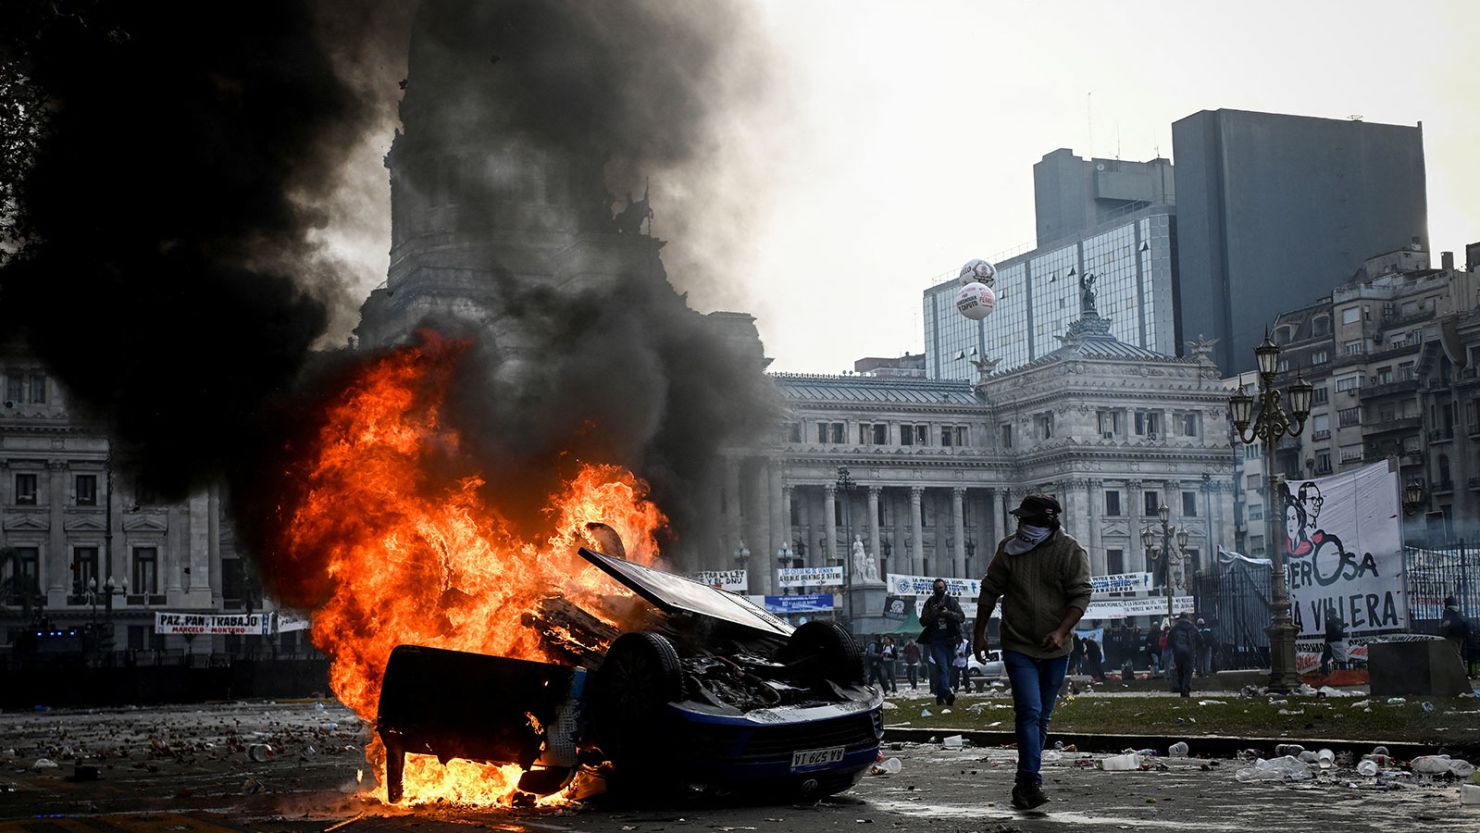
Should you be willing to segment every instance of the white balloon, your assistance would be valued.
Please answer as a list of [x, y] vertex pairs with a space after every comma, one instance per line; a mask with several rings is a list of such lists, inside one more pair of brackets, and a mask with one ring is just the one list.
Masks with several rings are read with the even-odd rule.
[[960, 313], [971, 320], [982, 320], [992, 313], [995, 307], [996, 297], [992, 289], [983, 283], [973, 282], [967, 284], [959, 289], [956, 298], [956, 305]]
[[958, 278], [964, 283], [972, 282], [981, 283], [989, 287], [994, 286], [997, 271], [991, 262], [981, 259], [974, 259], [967, 262], [962, 268]]

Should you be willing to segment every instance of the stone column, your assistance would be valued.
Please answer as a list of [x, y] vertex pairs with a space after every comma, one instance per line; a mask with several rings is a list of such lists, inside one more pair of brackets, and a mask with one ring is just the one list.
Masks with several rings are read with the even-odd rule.
[[780, 565], [777, 554], [781, 549], [783, 543], [790, 540], [789, 487], [784, 487], [780, 461], [773, 459], [767, 461], [770, 522], [770, 545], [765, 561], [770, 593], [779, 593], [779, 578], [776, 572]]
[[898, 489], [891, 489], [882, 494], [893, 520], [890, 531], [891, 550], [889, 571], [899, 574], [909, 574], [911, 569], [909, 554], [907, 530], [904, 520], [908, 510], [903, 496]]
[[880, 570], [880, 578], [883, 579], [883, 559], [881, 549], [881, 530], [879, 522], [879, 501], [881, 490], [881, 486], [867, 486], [867, 503], [869, 538], [869, 552], [873, 557]]
[[836, 557], [837, 518], [836, 501], [836, 486], [832, 483], [823, 484], [824, 503], [823, 510], [826, 547], [824, 552], [821, 556], [823, 565], [830, 565]]
[[740, 469], [740, 461], [732, 457], [725, 457], [723, 463], [724, 474], [723, 487], [725, 498], [724, 519], [728, 542], [726, 550], [719, 562], [720, 567], [733, 563], [734, 553], [744, 535], [743, 531], [741, 507], [742, 503]]
[[771, 565], [774, 560], [774, 547], [772, 531], [769, 466], [762, 460], [757, 462], [753, 479], [754, 497], [751, 505], [754, 510], [754, 535], [750, 543], [751, 557], [747, 567], [749, 571], [748, 582], [752, 594], [769, 594], [771, 590]]
[[190, 607], [211, 608], [211, 569], [209, 561], [209, 502], [205, 494], [197, 493], [188, 498], [188, 540], [184, 563], [189, 565], [190, 573], [183, 578]]
[[1128, 549], [1136, 556], [1126, 558], [1125, 568], [1127, 572], [1137, 572], [1148, 571], [1147, 554], [1140, 537], [1143, 525], [1141, 516], [1144, 504], [1142, 493], [1143, 483], [1139, 480], [1129, 480], [1127, 486], [1128, 532], [1130, 541]]
[[793, 552], [793, 558], [798, 557], [795, 551], [796, 539], [796, 533], [792, 524], [793, 511], [794, 489], [793, 485], [784, 483], [781, 487], [781, 512], [782, 516], [781, 527], [783, 531], [781, 535], [781, 541], [787, 545]]
[[952, 528], [954, 539], [954, 550], [952, 554], [952, 561], [953, 577], [961, 578], [966, 576], [965, 526], [964, 519], [964, 502], [966, 489], [962, 486], [954, 486], [951, 491], [952, 521]]
[[996, 516], [999, 520], [1001, 533], [999, 537], [1004, 538], [1013, 533], [1016, 525], [1010, 511], [1015, 508], [1014, 491], [1011, 487], [1005, 487], [999, 490], [997, 512]]
[[[211, 567], [210, 572], [210, 585], [213, 601], [213, 607], [219, 607], [222, 596], [222, 573], [221, 531], [220, 527], [221, 515], [220, 486], [213, 484], [208, 490], [209, 506], [208, 553]], [[256, 562], [244, 564], [247, 569], [256, 570]], [[262, 579], [259, 575], [255, 580], [259, 587]]]
[[[65, 603], [67, 594], [71, 592], [72, 576], [70, 569], [70, 553], [67, 546], [64, 517], [65, 495], [65, 482], [59, 467], [66, 464], [60, 461], [52, 461], [49, 465], [49, 520], [47, 552], [45, 558], [46, 563], [48, 605], [59, 607]], [[14, 476], [8, 470], [5, 474], [9, 485], [13, 486]], [[7, 502], [13, 502], [14, 496], [9, 494]]]
[[1097, 480], [1086, 481], [1087, 503], [1086, 518], [1088, 522], [1090, 534], [1088, 544], [1092, 575], [1105, 575], [1108, 569], [1106, 563], [1107, 559], [1101, 535], [1101, 512], [1103, 488], [1103, 481]]
[[165, 574], [167, 603], [172, 606], [182, 606], [186, 603], [181, 594], [187, 589], [185, 582], [188, 577], [184, 571], [188, 566], [188, 542], [187, 515], [180, 505], [173, 505], [165, 509], [167, 530], [164, 546], [159, 554], [160, 562], [158, 569]]
[[911, 533], [910, 546], [910, 554], [911, 572], [915, 575], [924, 575], [923, 535], [921, 510], [924, 487], [916, 485], [910, 487], [910, 511], [909, 520]]

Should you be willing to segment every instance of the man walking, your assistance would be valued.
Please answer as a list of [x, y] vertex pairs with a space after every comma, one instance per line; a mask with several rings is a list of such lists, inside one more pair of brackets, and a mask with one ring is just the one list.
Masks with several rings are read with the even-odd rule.
[[898, 689], [897, 682], [897, 669], [896, 662], [897, 656], [896, 647], [892, 636], [885, 635], [882, 639], [881, 646], [881, 658], [883, 681], [887, 690], [892, 693], [897, 693]]
[[1198, 631], [1192, 620], [1191, 612], [1184, 611], [1168, 633], [1167, 639], [1175, 672], [1175, 689], [1183, 697], [1190, 697], [1190, 690], [1198, 639]]
[[951, 677], [955, 650], [962, 638], [962, 626], [965, 617], [956, 599], [946, 593], [946, 581], [938, 577], [932, 584], [933, 594], [925, 603], [920, 618], [924, 628], [919, 640], [926, 645], [931, 663], [930, 673], [937, 705], [954, 705], [955, 695], [951, 689]]
[[1088, 555], [1083, 547], [1061, 529], [1061, 505], [1047, 495], [1028, 495], [1012, 513], [1019, 519], [1016, 532], [999, 543], [981, 586], [973, 642], [977, 658], [985, 663], [988, 648], [987, 624], [999, 599], [1003, 599], [1000, 635], [1004, 665], [1012, 686], [1018, 759], [1012, 805], [1019, 809], [1032, 809], [1049, 801], [1042, 789], [1041, 760], [1052, 710], [1067, 669], [1072, 631], [1089, 604], [1092, 593]]

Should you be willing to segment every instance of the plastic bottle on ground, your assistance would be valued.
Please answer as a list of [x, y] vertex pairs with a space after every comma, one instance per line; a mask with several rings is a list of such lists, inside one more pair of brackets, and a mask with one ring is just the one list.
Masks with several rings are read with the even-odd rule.
[[248, 754], [251, 760], [258, 763], [263, 763], [274, 757], [274, 750], [269, 744], [252, 744], [248, 749]]
[[1429, 755], [1417, 757], [1411, 761], [1411, 766], [1414, 772], [1433, 775], [1449, 772], [1452, 762], [1448, 755]]
[[1357, 765], [1357, 770], [1360, 775], [1368, 777], [1373, 777], [1377, 775], [1379, 769], [1377, 763], [1372, 760], [1363, 760]]
[[1184, 758], [1188, 756], [1189, 752], [1189, 747], [1187, 743], [1183, 742], [1178, 742], [1171, 745], [1169, 749], [1169, 756], [1177, 758]]
[[1468, 761], [1460, 759], [1455, 759], [1451, 761], [1449, 772], [1456, 777], [1462, 779], [1468, 778], [1476, 772], [1476, 767]]

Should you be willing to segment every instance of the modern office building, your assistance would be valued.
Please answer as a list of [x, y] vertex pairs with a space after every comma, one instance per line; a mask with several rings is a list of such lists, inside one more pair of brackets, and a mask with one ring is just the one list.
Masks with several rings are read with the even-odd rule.
[[1180, 337], [1174, 317], [1174, 300], [1177, 222], [1175, 205], [1131, 201], [1107, 215], [1096, 214], [1099, 224], [1078, 228], [1068, 237], [999, 262], [995, 288], [998, 298], [995, 312], [980, 322], [967, 319], [954, 307], [958, 281], [950, 279], [925, 290], [923, 303], [926, 367], [929, 378], [965, 380], [976, 378], [975, 362], [987, 359], [999, 361], [998, 370], [1012, 370], [1056, 351], [1069, 325], [1083, 313], [1083, 277], [1092, 275], [1098, 313], [1110, 321], [1111, 332], [1124, 343], [1165, 355], [1178, 355]]
[[1220, 109], [1196, 113], [1173, 123], [1177, 207], [1178, 314], [1182, 333], [1189, 339], [1200, 335], [1217, 340], [1214, 356], [1221, 370], [1229, 374], [1255, 367], [1252, 350], [1281, 311], [1329, 295], [1334, 288], [1350, 281], [1372, 252], [1428, 248], [1422, 128]]
[[1045, 155], [1034, 167], [1034, 191], [1037, 246], [1072, 237], [1121, 217], [1129, 210], [1152, 204], [1175, 205], [1175, 179], [1170, 160], [1159, 157], [1146, 162], [1135, 162], [1116, 159], [1081, 159], [1068, 148], [1060, 148]]

